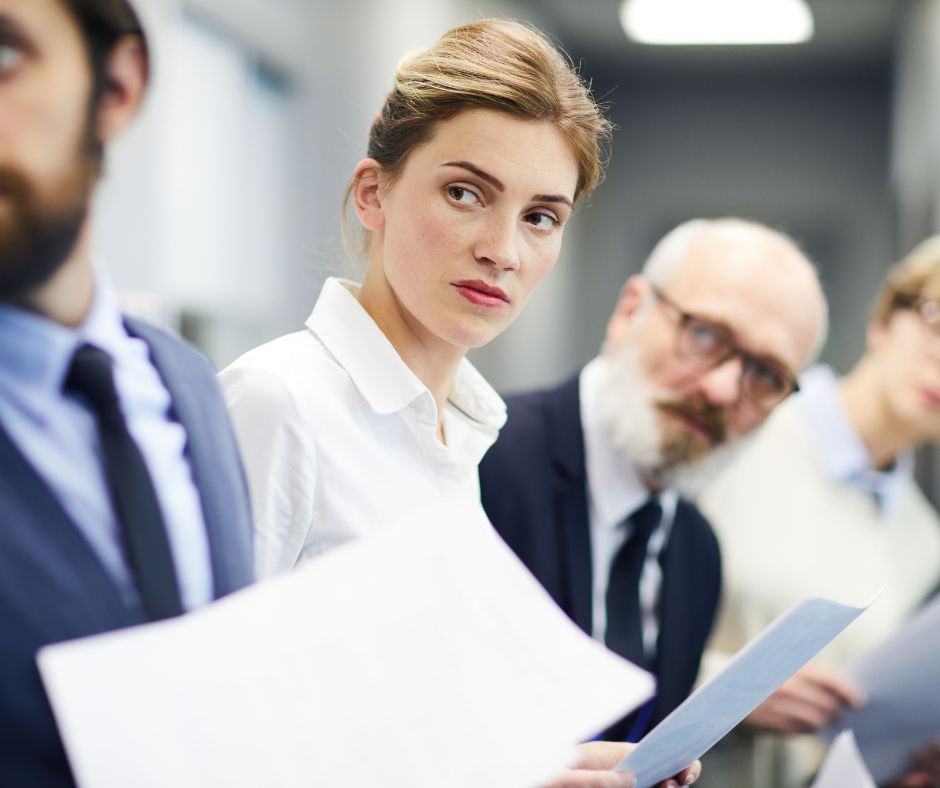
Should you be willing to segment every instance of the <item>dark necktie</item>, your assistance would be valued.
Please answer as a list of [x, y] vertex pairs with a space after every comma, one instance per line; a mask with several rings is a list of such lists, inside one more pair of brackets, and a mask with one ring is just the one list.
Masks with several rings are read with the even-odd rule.
[[111, 359], [103, 350], [86, 344], [76, 349], [64, 386], [66, 392], [80, 395], [87, 403], [96, 419], [109, 490], [125, 544], [128, 559], [146, 612], [152, 621], [181, 614], [182, 608], [176, 574], [159, 504], [141, 452], [129, 432], [121, 410], [113, 376]]
[[607, 616], [605, 642], [609, 648], [637, 665], [646, 668], [650, 667], [643, 643], [642, 628], [642, 617], [639, 595], [640, 579], [650, 537], [661, 521], [662, 510], [657, 498], [651, 497], [647, 502], [631, 515], [629, 519], [633, 531], [612, 560], [606, 597], [606, 608]]
[[[632, 532], [612, 561], [606, 597], [607, 616], [605, 642], [609, 648], [639, 666], [652, 671], [654, 667], [645, 652], [643, 640], [642, 614], [639, 595], [640, 580], [650, 537], [661, 521], [662, 508], [657, 498], [652, 495], [644, 505], [630, 516], [629, 521], [632, 525]], [[646, 732], [653, 714], [655, 699], [651, 699], [632, 714], [610, 727], [602, 736], [608, 740], [637, 742]]]

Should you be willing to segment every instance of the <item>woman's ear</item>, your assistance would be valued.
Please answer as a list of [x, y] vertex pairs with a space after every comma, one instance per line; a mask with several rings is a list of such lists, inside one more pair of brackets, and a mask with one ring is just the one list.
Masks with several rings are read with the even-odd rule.
[[108, 143], [116, 137], [132, 122], [139, 112], [146, 91], [148, 79], [148, 59], [143, 41], [137, 36], [129, 35], [122, 38], [117, 42], [109, 55], [106, 70], [106, 86], [98, 111], [97, 124], [98, 138], [101, 143]]
[[361, 224], [368, 231], [379, 230], [384, 224], [384, 215], [382, 203], [382, 188], [384, 180], [384, 172], [380, 164], [373, 159], [364, 159], [358, 163], [354, 171], [351, 192], [354, 209]]

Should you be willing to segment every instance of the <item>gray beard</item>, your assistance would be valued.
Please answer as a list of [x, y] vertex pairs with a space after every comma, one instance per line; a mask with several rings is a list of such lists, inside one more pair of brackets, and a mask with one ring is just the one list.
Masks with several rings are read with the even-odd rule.
[[673, 394], [650, 385], [640, 363], [633, 343], [628, 339], [610, 356], [602, 357], [601, 383], [597, 401], [599, 421], [614, 448], [635, 466], [646, 480], [655, 487], [674, 489], [686, 498], [694, 499], [736, 458], [751, 436], [731, 440], [691, 462], [669, 462], [664, 458], [662, 429], [654, 402], [671, 399]]

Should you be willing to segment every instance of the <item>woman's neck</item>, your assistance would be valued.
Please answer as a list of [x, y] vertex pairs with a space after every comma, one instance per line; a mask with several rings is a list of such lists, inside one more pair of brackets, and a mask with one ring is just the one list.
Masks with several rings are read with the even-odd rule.
[[429, 390], [436, 404], [438, 417], [438, 438], [444, 443], [443, 424], [444, 409], [452, 388], [457, 369], [464, 356], [464, 351], [443, 341], [429, 332], [401, 303], [385, 277], [381, 267], [370, 264], [358, 295], [358, 300], [392, 345], [409, 368]]
[[915, 445], [918, 439], [893, 413], [884, 392], [882, 376], [870, 358], [863, 357], [856, 367], [839, 381], [839, 396], [849, 418], [867, 450], [874, 468], [883, 469], [891, 466], [899, 454]]

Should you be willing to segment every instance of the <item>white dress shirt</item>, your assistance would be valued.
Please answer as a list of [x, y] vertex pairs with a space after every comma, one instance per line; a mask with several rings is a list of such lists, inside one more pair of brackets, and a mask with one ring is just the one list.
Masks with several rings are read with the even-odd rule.
[[127, 334], [110, 284], [103, 271], [97, 269], [94, 300], [88, 317], [78, 328], [68, 328], [36, 314], [0, 304], [0, 421], [20, 450], [48, 486], [113, 579], [126, 605], [135, 609], [140, 605], [106, 480], [95, 419], [89, 408], [63, 392], [63, 383], [76, 348], [83, 343], [91, 343], [110, 355], [120, 403], [127, 425], [145, 460], [166, 526], [184, 608], [191, 609], [212, 600], [213, 582], [208, 541], [200, 500], [185, 453], [187, 438], [184, 428], [170, 417], [172, 399], [150, 357], [147, 343]]
[[430, 503], [480, 508], [477, 465], [507, 418], [505, 404], [466, 359], [460, 363], [443, 417], [446, 446], [437, 439], [438, 417], [435, 400], [356, 299], [357, 284], [329, 278], [303, 331], [281, 337], [243, 355], [219, 375], [235, 427], [247, 472], [255, 523], [256, 568], [259, 578], [286, 571], [300, 561], [387, 526], [392, 520]]
[[[606, 431], [599, 422], [597, 400], [604, 377], [604, 367], [608, 362], [600, 356], [585, 366], [579, 377], [581, 419], [584, 438], [592, 564], [592, 637], [604, 643], [606, 632], [606, 597], [612, 563], [619, 549], [631, 535], [631, 526], [627, 519], [647, 501], [651, 493], [632, 463], [610, 443]], [[640, 581], [640, 595], [644, 648], [648, 657], [655, 657], [659, 626], [655, 612], [661, 588], [662, 578], [659, 557], [669, 537], [678, 499], [673, 491], [663, 491], [658, 495], [664, 512], [659, 525], [650, 537]]]

